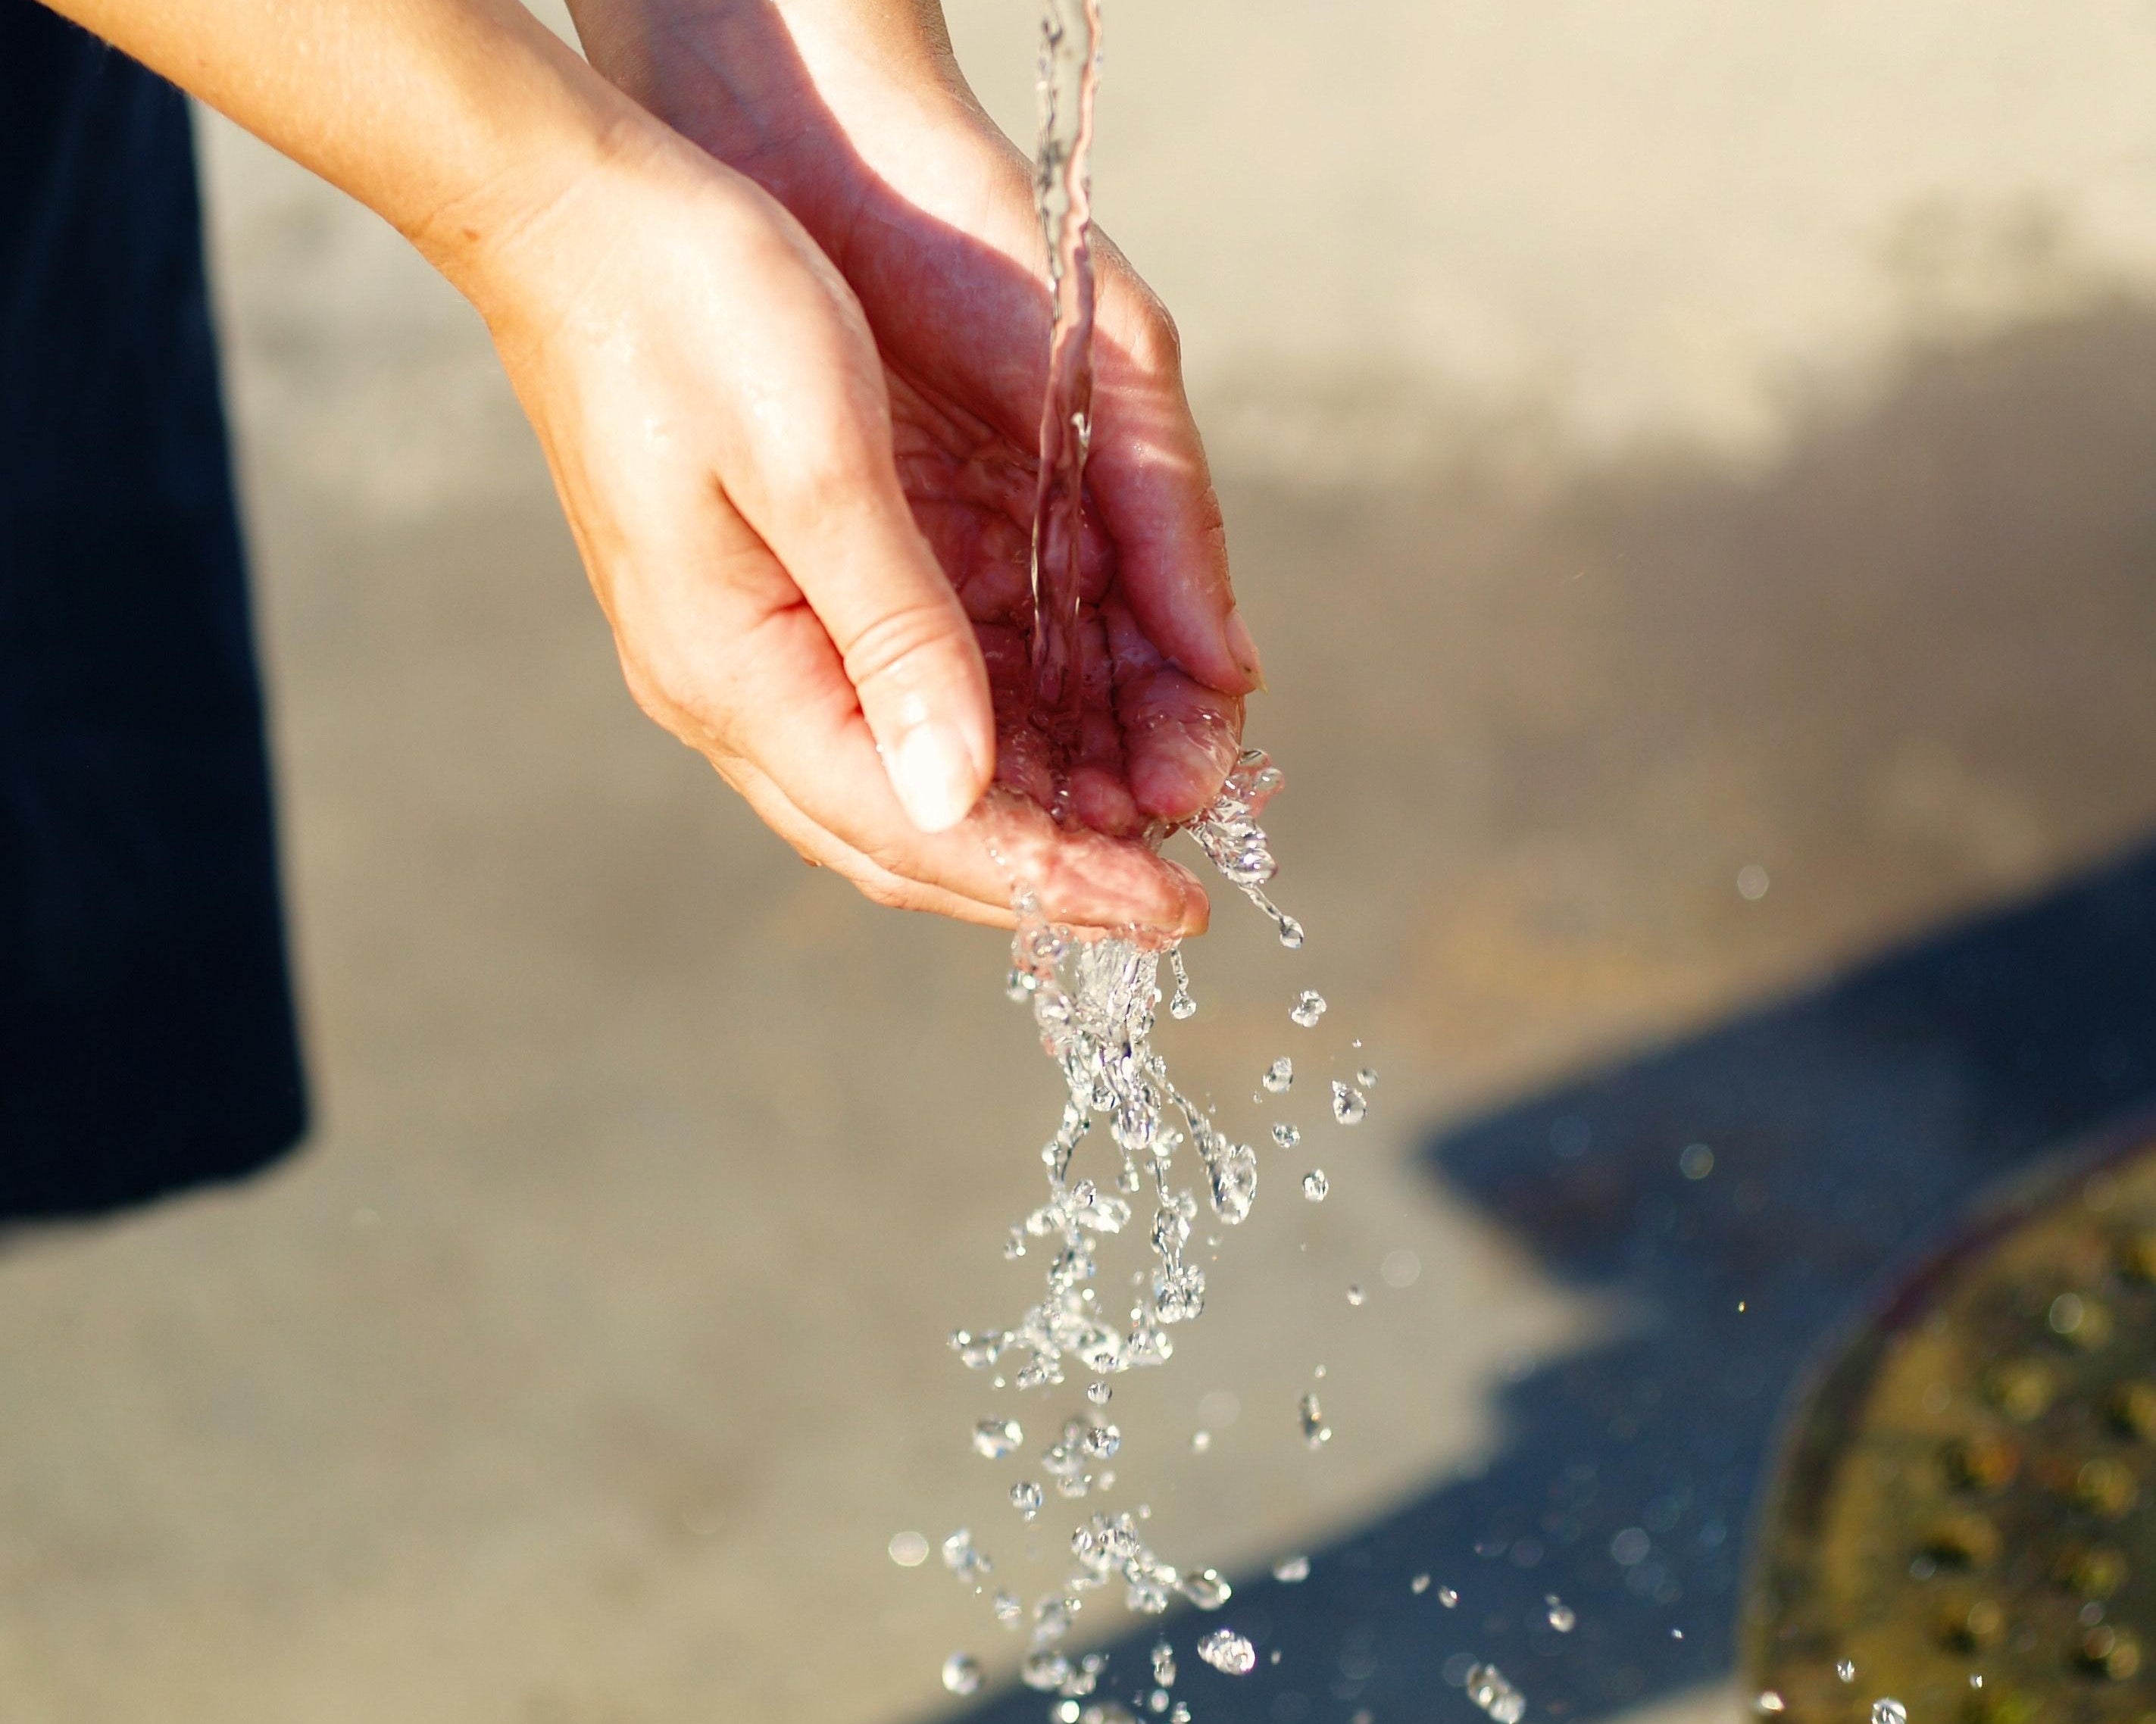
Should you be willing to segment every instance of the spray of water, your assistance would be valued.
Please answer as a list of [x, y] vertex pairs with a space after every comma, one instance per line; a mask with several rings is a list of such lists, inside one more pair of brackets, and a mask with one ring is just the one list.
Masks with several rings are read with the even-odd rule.
[[[1029, 1008], [1066, 1087], [1061, 1117], [1043, 1151], [1046, 1199], [1012, 1230], [1007, 1256], [1046, 1256], [1043, 1296], [1009, 1326], [952, 1333], [950, 1345], [966, 1365], [1021, 1392], [1050, 1389], [1083, 1373], [1092, 1408], [1106, 1406], [1116, 1374], [1167, 1362], [1176, 1328], [1204, 1311], [1206, 1275], [1187, 1249], [1202, 1208], [1229, 1227], [1248, 1217], [1257, 1190], [1258, 1157], [1174, 1084], [1152, 1039], [1158, 1007], [1183, 1019], [1198, 1009], [1175, 939], [1153, 930], [1079, 931], [1047, 921], [1025, 881], [1013, 881], [1018, 919], [1008, 991]], [[1032, 544], [1034, 721], [1066, 749], [1079, 723], [1079, 558], [1091, 406], [1094, 296], [1087, 164], [1101, 48], [1100, 0], [1045, 0], [1040, 58], [1041, 126], [1034, 182], [1054, 305]], [[993, 1601], [998, 1622], [1031, 1629], [1020, 1680], [1070, 1702], [1094, 1693], [1106, 1668], [1100, 1654], [1073, 1657], [1061, 1649], [1090, 1593], [1119, 1583], [1130, 1611], [1158, 1615], [1179, 1595], [1206, 1611], [1225, 1605], [1231, 1588], [1213, 1568], [1178, 1569], [1146, 1544], [1137, 1511], [1093, 1511], [1070, 1535], [1070, 1565], [1061, 1584], [1026, 1609], [1007, 1591]], [[1282, 777], [1261, 751], [1245, 750], [1214, 803], [1186, 829], [1210, 863], [1270, 920], [1283, 946], [1301, 948], [1305, 931], [1266, 894], [1277, 868], [1259, 816]], [[1023, 1523], [1032, 1524], [1049, 1496], [1080, 1501], [1110, 1489], [1122, 1432], [1094, 1411], [1070, 1416], [1037, 1457], [1044, 1484], [1024, 1478], [1009, 1493]], [[1127, 1302], [1106, 1290], [1099, 1255], [1103, 1241], [1140, 1227], [1150, 1254]], [[1199, 1656], [1227, 1674], [1245, 1675], [1257, 1661], [1249, 1640], [1224, 1628], [1199, 1642]], [[980, 1592], [993, 1565], [966, 1532], [944, 1545], [946, 1564]], [[1016, 1421], [983, 1419], [972, 1434], [978, 1453], [1000, 1460], [1023, 1442]], [[1101, 1125], [1114, 1151], [1089, 1177], [1075, 1177], [1078, 1151]], [[1167, 1706], [1174, 1662], [1165, 1644], [1154, 1651], [1155, 1711]], [[1295, 1023], [1314, 1026], [1325, 1003], [1307, 993], [1296, 1001]], [[972, 1660], [956, 1654], [944, 1672], [947, 1686], [974, 1680]], [[1302, 1414], [1313, 1447], [1329, 1436], [1310, 1399]], [[1269, 1071], [1267, 1087], [1285, 1092], [1293, 1068], [1282, 1058]]]

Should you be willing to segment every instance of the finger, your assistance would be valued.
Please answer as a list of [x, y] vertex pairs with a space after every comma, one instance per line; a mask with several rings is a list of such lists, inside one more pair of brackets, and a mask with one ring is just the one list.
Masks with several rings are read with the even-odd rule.
[[721, 772], [762, 819], [807, 859], [845, 878], [872, 901], [886, 906], [929, 912], [981, 925], [1012, 927], [1016, 918], [1009, 904], [982, 901], [932, 883], [908, 880], [886, 869], [804, 815], [768, 776], [748, 762], [732, 762]]
[[1115, 546], [1122, 589], [1145, 630], [1178, 666], [1199, 680], [1229, 694], [1243, 695], [1263, 686], [1262, 664], [1255, 642], [1236, 606], [1229, 579], [1224, 521], [1183, 382], [1179, 339], [1167, 311], [1110, 245], [1102, 240], [1100, 335], [1088, 489], [1102, 528]]
[[1244, 706], [1240, 698], [1209, 686], [1168, 664], [1127, 611], [1117, 603], [1102, 609], [1116, 669], [1116, 710], [1122, 729], [1127, 782], [1137, 809], [1152, 818], [1181, 822], [1196, 816], [1218, 795], [1240, 752]]
[[1060, 829], [1040, 806], [1001, 793], [957, 828], [931, 834], [910, 822], [881, 767], [861, 712], [851, 704], [833, 644], [815, 617], [798, 607], [771, 613], [757, 626], [735, 634], [721, 683], [728, 690], [730, 752], [743, 756], [779, 787], [800, 813], [887, 873], [987, 905], [1008, 906], [1015, 881], [1031, 888], [1050, 919], [1089, 926], [1142, 926], [1182, 932], [1204, 925], [1204, 900], [1193, 880], [1137, 844], [1086, 830]]
[[[925, 833], [945, 832], [961, 821], [988, 784], [994, 765], [994, 731], [986, 675], [965, 611], [907, 505], [895, 465], [889, 405], [873, 341], [844, 284], [830, 280], [822, 319], [812, 309], [776, 319], [795, 345], [783, 364], [746, 385], [758, 403], [755, 435], [732, 489], [733, 501], [777, 557], [835, 645], [893, 789], [914, 827]], [[819, 281], [830, 272], [819, 257], [814, 272]]]

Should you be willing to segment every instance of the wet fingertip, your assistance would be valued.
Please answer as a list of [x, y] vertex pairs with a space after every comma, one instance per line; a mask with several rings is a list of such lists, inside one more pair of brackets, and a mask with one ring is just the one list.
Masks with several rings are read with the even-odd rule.
[[1177, 931], [1185, 937], [1202, 936], [1209, 927], [1210, 899], [1199, 879], [1191, 870], [1179, 863], [1163, 858], [1163, 865], [1182, 890], [1183, 899]]
[[1260, 691], [1266, 690], [1261, 658], [1253, 638], [1238, 608], [1231, 608], [1222, 624], [1223, 638], [1231, 657], [1247, 679], [1250, 687]]

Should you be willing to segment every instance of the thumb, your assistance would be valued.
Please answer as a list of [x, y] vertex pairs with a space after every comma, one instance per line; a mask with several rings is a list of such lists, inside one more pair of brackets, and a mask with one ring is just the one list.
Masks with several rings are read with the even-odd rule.
[[972, 624], [906, 504], [889, 449], [862, 439], [849, 452], [826, 443], [824, 458], [785, 489], [758, 528], [833, 640], [894, 790], [911, 823], [923, 833], [939, 833], [961, 823], [987, 788], [995, 767], [995, 731], [988, 680]]

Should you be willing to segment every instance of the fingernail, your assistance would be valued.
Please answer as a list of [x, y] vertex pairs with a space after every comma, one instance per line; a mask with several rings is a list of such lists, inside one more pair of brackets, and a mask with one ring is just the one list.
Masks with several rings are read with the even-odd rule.
[[1265, 686], [1261, 660], [1254, 640], [1238, 609], [1230, 610], [1223, 625], [1224, 636], [1229, 652], [1240, 667], [1261, 691]]
[[887, 770], [896, 794], [911, 822], [923, 833], [941, 833], [961, 823], [975, 803], [978, 774], [962, 734], [953, 726], [931, 720], [909, 730], [887, 759]]

